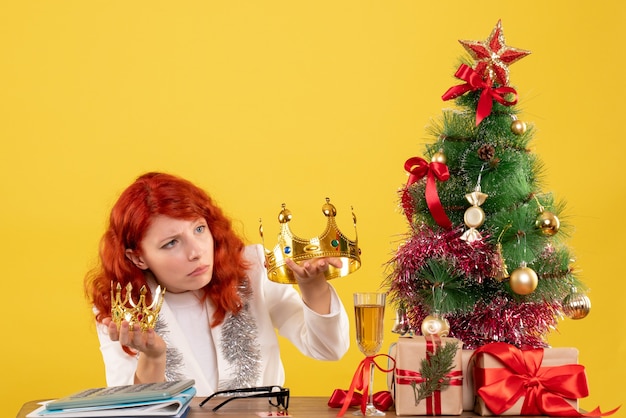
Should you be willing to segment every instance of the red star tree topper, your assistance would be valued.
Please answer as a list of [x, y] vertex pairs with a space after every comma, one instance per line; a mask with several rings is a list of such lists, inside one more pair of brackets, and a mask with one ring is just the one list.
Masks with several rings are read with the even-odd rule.
[[528, 51], [507, 46], [505, 41], [500, 19], [497, 24], [489, 36], [485, 41], [472, 41], [458, 40], [462, 45], [477, 62], [476, 67], [473, 69], [485, 79], [489, 79], [501, 85], [508, 85], [509, 79], [509, 73], [508, 66], [531, 53]]

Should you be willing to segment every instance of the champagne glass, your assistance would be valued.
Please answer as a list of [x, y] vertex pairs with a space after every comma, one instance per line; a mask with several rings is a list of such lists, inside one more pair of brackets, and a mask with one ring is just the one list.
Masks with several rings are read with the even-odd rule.
[[[354, 300], [356, 327], [356, 338], [360, 351], [367, 356], [375, 356], [381, 348], [383, 341], [383, 335], [384, 325], [383, 321], [386, 295], [385, 293], [368, 292], [362, 293], [354, 293]], [[373, 378], [375, 365], [372, 361], [370, 370], [369, 393], [365, 414], [367, 416], [384, 416], [385, 413], [377, 409], [373, 403]], [[354, 415], [363, 415], [360, 410], [354, 413]]]

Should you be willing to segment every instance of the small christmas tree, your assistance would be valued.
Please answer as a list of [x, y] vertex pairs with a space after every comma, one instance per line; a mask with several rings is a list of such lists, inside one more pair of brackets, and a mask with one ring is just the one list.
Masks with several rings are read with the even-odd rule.
[[527, 149], [534, 133], [533, 128], [517, 118], [517, 92], [509, 84], [509, 66], [531, 52], [506, 46], [500, 21], [485, 41], [460, 41], [474, 61], [465, 60], [454, 75], [463, 82], [450, 88], [443, 96], [444, 101], [455, 99], [456, 108], [444, 110], [442, 117], [430, 128], [435, 141], [425, 147], [426, 158], [411, 157], [404, 164], [410, 178], [400, 191], [401, 207], [410, 225], [410, 231], [390, 262], [390, 273], [387, 279], [391, 300], [402, 316], [394, 332], [404, 333], [409, 329], [419, 334], [435, 333], [449, 327], [449, 335], [464, 341], [464, 348], [473, 349], [494, 341], [505, 342], [523, 348], [547, 347], [546, 336], [563, 316], [578, 319], [586, 316], [591, 306], [584, 287], [572, 265], [572, 256], [565, 242], [566, 225], [560, 222], [565, 205], [550, 193], [541, 191], [541, 161]]

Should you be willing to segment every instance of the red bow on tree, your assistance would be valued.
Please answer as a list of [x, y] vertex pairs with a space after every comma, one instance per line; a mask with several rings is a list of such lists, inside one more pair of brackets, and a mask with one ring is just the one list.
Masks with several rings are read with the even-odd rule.
[[[476, 117], [476, 126], [478, 126], [483, 119], [488, 116], [491, 112], [494, 100], [503, 105], [507, 106], [511, 106], [517, 103], [517, 91], [511, 87], [505, 86], [493, 88], [491, 79], [484, 80], [475, 70], [463, 63], [454, 75], [456, 77], [467, 82], [465, 84], [454, 86], [448, 89], [441, 98], [445, 101], [453, 99], [462, 95], [469, 91], [482, 90], [477, 106]], [[510, 101], [505, 99], [504, 95], [509, 93], [513, 94], [516, 97]]]
[[474, 379], [479, 395], [483, 400], [488, 408], [496, 415], [500, 415], [511, 407], [523, 396], [525, 396], [521, 410], [521, 415], [571, 416], [579, 417], [588, 416], [605, 416], [613, 414], [619, 407], [603, 414], [598, 407], [590, 413], [581, 414], [565, 400], [583, 398], [588, 395], [588, 389], [584, 366], [577, 364], [572, 364], [550, 367], [541, 367], [543, 356], [543, 349], [521, 350], [514, 346], [504, 343], [491, 343], [477, 349], [473, 355], [485, 353], [493, 356], [501, 362], [504, 367], [500, 368], [474, 368]]
[[427, 180], [425, 192], [427, 205], [434, 219], [439, 226], [448, 230], [452, 228], [452, 223], [447, 216], [440, 201], [437, 190], [436, 180], [445, 181], [449, 179], [450, 175], [446, 164], [439, 162], [433, 162], [429, 163], [421, 157], [412, 157], [405, 162], [404, 168], [410, 175], [404, 193], [408, 193], [409, 186], [427, 175]]

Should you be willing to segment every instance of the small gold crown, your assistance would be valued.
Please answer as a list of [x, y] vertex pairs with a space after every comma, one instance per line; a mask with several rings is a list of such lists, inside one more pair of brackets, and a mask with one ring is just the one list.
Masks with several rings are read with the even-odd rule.
[[[326, 197], [326, 202], [322, 207], [322, 211], [327, 218], [327, 227], [321, 235], [307, 240], [296, 236], [291, 231], [288, 223], [293, 216], [284, 203], [278, 217], [281, 226], [281, 230], [278, 236], [278, 242], [273, 251], [265, 249], [265, 259], [269, 279], [275, 282], [287, 284], [297, 284], [292, 272], [286, 265], [286, 259], [290, 258], [297, 263], [306, 260], [322, 257], [336, 257], [341, 259], [343, 267], [337, 268], [330, 265], [325, 274], [327, 280], [345, 276], [357, 270], [361, 266], [360, 256], [361, 252], [358, 246], [358, 237], [353, 241], [346, 237], [339, 229], [335, 221], [336, 207], [330, 203], [330, 199]], [[356, 235], [356, 216], [352, 213], [353, 222]], [[261, 224], [258, 231], [263, 239], [263, 226]]]
[[160, 286], [157, 287], [155, 296], [152, 303], [147, 307], [145, 297], [147, 290], [145, 285], [141, 287], [139, 301], [135, 303], [131, 296], [133, 287], [131, 283], [127, 284], [124, 300], [122, 302], [122, 287], [118, 282], [114, 294], [113, 282], [111, 285], [111, 302], [112, 300], [111, 310], [112, 320], [119, 326], [123, 320], [127, 321], [131, 327], [136, 323], [140, 324], [141, 330], [145, 331], [154, 327], [164, 299], [165, 289], [161, 290]]

